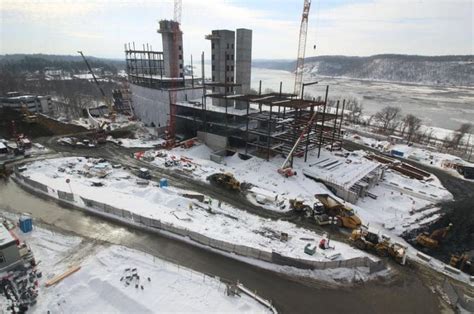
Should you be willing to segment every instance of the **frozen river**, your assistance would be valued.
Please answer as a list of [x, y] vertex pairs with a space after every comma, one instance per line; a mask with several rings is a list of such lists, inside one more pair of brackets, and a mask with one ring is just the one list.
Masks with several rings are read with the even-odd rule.
[[[329, 85], [329, 97], [335, 99], [354, 97], [361, 101], [364, 107], [364, 114], [372, 114], [387, 106], [401, 107], [403, 114], [411, 113], [421, 118], [425, 125], [449, 129], [457, 129], [461, 123], [468, 122], [474, 123], [474, 87], [443, 87], [386, 82], [357, 80], [352, 79], [321, 77], [306, 77], [304, 81], [320, 81], [319, 85], [305, 87], [305, 94], [309, 93], [315, 96], [324, 96], [325, 85]], [[268, 88], [278, 91], [281, 82], [283, 82], [283, 92], [292, 92], [294, 85], [294, 74], [286, 71], [257, 68], [252, 68], [252, 88], [258, 90], [259, 83], [262, 79], [262, 92]]]

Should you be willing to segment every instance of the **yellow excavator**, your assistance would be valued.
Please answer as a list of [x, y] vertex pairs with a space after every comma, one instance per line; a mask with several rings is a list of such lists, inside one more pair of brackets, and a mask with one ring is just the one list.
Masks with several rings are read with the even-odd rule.
[[240, 191], [240, 182], [230, 173], [216, 173], [208, 177], [208, 180], [215, 185], [233, 191]]
[[464, 272], [472, 276], [474, 275], [474, 265], [473, 261], [469, 258], [468, 254], [464, 253], [462, 254], [452, 254], [451, 257], [450, 262], [450, 266], [451, 266]]
[[419, 245], [429, 249], [437, 249], [449, 231], [452, 227], [452, 223], [449, 223], [449, 225], [445, 227], [434, 230], [430, 235], [428, 232], [424, 232], [420, 234], [416, 237], [416, 241]]

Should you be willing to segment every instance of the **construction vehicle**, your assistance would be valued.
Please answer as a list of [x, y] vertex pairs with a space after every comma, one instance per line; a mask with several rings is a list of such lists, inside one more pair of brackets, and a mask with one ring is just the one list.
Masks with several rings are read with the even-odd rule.
[[296, 212], [300, 213], [304, 213], [305, 217], [309, 219], [314, 219], [318, 225], [324, 225], [331, 224], [333, 220], [327, 213], [327, 211], [322, 203], [318, 200], [315, 201], [312, 206], [305, 204], [304, 201], [299, 200], [295, 199], [290, 199], [289, 201], [290, 205], [290, 209], [294, 210]]
[[454, 267], [455, 268], [472, 276], [474, 275], [474, 264], [473, 262], [466, 253], [462, 253], [464, 254], [452, 254], [450, 260], [450, 266]]
[[302, 87], [303, 77], [304, 65], [306, 46], [306, 40], [307, 34], [309, 13], [311, 4], [311, 0], [304, 0], [304, 3], [302, 15], [300, 27], [298, 46], [298, 50], [296, 67], [295, 72], [295, 81], [294, 94], [298, 96], [300, 95]]
[[[294, 94], [298, 97], [302, 93], [302, 89], [303, 75], [307, 33], [309, 13], [311, 2], [310, 0], [304, 0], [303, 10], [300, 28], [298, 45], [297, 64], [296, 62], [295, 79]], [[298, 174], [287, 164], [293, 157], [294, 152], [306, 133], [311, 129], [314, 120], [317, 114], [317, 111], [315, 111], [308, 122], [306, 126], [299, 137], [280, 168], [278, 169], [278, 173], [279, 173], [287, 178]], [[303, 95], [301, 95], [301, 99], [303, 99]]]
[[390, 237], [384, 235], [380, 235], [376, 232], [370, 230], [366, 228], [360, 228], [353, 230], [349, 239], [356, 247], [362, 250], [375, 252], [379, 256], [383, 257], [390, 256], [400, 264], [404, 265], [406, 261], [407, 248], [399, 243], [393, 243], [390, 241]]
[[37, 118], [36, 114], [31, 113], [28, 109], [28, 107], [23, 101], [21, 104], [21, 109], [23, 121], [27, 123], [33, 123], [37, 122]]
[[438, 248], [441, 243], [446, 236], [448, 232], [452, 227], [452, 223], [451, 223], [446, 227], [440, 228], [435, 230], [430, 234], [427, 232], [420, 233], [416, 238], [416, 243], [423, 247], [430, 249], [434, 249]]
[[342, 203], [341, 203], [329, 195], [327, 194], [316, 194], [315, 196], [323, 205], [326, 211], [326, 214], [330, 217], [336, 218], [336, 223], [339, 227], [343, 227], [351, 229], [355, 229], [359, 228], [362, 224], [361, 219], [354, 213], [353, 209]]
[[219, 186], [228, 190], [235, 191], [240, 191], [240, 182], [230, 173], [216, 173], [208, 177], [208, 180], [215, 185]]
[[290, 205], [290, 209], [291, 209], [297, 212], [305, 212], [311, 211], [311, 207], [310, 206], [305, 204], [304, 201], [299, 200], [295, 199], [290, 199], [289, 201]]
[[82, 57], [89, 71], [92, 76], [95, 83], [100, 91], [104, 101], [106, 104], [108, 108], [109, 114], [110, 119], [113, 121], [115, 120], [115, 112], [112, 103], [108, 97], [106, 96], [104, 91], [98, 81], [90, 65], [84, 55], [82, 51], [78, 51], [78, 52]]
[[142, 179], [149, 180], [152, 178], [152, 177], [149, 170], [146, 168], [140, 168], [138, 172], [138, 177]]

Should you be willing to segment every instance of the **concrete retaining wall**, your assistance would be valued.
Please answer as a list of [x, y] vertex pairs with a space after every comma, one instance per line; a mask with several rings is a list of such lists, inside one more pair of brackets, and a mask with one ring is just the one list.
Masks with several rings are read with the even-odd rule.
[[198, 130], [197, 135], [198, 139], [203, 142], [208, 146], [215, 151], [225, 150], [227, 146], [228, 142], [227, 141], [227, 137], [205, 132], [199, 131]]
[[60, 191], [58, 190], [57, 192], [60, 199], [72, 202], [74, 201], [74, 195], [71, 193]]
[[[90, 208], [105, 213], [118, 219], [127, 220], [135, 224], [167, 231], [176, 235], [188, 238], [200, 244], [226, 252], [286, 266], [291, 266], [304, 269], [331, 269], [343, 267], [351, 268], [358, 267], [369, 267], [371, 273], [385, 269], [385, 264], [381, 261], [376, 262], [367, 257], [359, 257], [347, 260], [337, 261], [313, 261], [294, 258], [282, 255], [276, 252], [265, 251], [252, 247], [245, 246], [211, 238], [196, 232], [185, 229], [154, 219], [135, 214], [123, 209], [116, 208], [112, 206], [81, 197], [82, 200], [86, 207], [85, 209]], [[17, 179], [23, 180], [25, 184], [38, 190], [51, 197], [47, 191], [47, 187], [39, 183], [24, 177], [20, 173], [16, 173]], [[58, 191], [59, 199], [70, 203], [74, 203], [74, 195], [63, 191]]]

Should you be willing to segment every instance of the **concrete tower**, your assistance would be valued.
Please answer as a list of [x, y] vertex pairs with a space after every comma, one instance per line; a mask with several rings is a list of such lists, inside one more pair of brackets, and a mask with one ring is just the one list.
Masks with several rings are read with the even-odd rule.
[[161, 33], [162, 37], [164, 68], [165, 75], [169, 77], [183, 77], [183, 44], [182, 31], [180, 30], [179, 23], [175, 21], [169, 20], [159, 20], [159, 26], [158, 33]]
[[241, 87], [236, 87], [238, 93], [242, 94], [246, 94], [250, 92], [251, 75], [252, 47], [252, 30], [240, 28], [235, 32], [237, 32], [236, 45], [236, 56], [235, 79], [235, 83], [241, 84]]
[[[206, 36], [205, 38], [211, 41], [211, 62], [212, 82], [226, 83], [225, 82], [230, 84], [234, 83], [234, 69], [235, 63], [234, 59], [235, 49], [235, 32], [228, 30], [213, 30], [211, 34]], [[215, 92], [231, 94], [233, 93], [233, 87], [227, 87], [227, 92], [224, 87], [217, 87], [213, 89]], [[225, 101], [215, 99], [217, 105], [225, 106]], [[232, 105], [232, 101], [228, 101], [226, 105]]]

